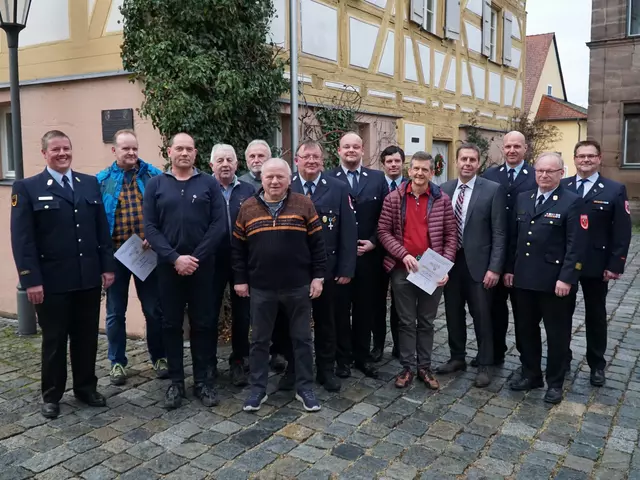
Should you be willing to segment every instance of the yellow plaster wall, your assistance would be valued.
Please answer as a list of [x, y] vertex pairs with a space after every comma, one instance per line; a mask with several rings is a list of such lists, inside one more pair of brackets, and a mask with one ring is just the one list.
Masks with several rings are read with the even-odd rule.
[[537, 112], [542, 96], [547, 94], [547, 86], [552, 84], [552, 96], [563, 99], [565, 93], [563, 90], [561, 77], [555, 50], [552, 44], [549, 50], [545, 64], [533, 98], [530, 110], [530, 115], [533, 119]]
[[575, 175], [576, 171], [573, 159], [573, 152], [575, 144], [579, 141], [587, 139], [587, 124], [586, 120], [568, 120], [564, 121], [550, 121], [544, 123], [557, 127], [562, 138], [554, 144], [549, 150], [560, 152], [567, 168], [567, 176]]

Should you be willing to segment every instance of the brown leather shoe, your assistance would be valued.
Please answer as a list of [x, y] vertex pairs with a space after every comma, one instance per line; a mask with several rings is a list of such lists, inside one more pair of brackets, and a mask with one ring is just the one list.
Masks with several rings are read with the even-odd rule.
[[398, 388], [405, 388], [411, 385], [412, 381], [413, 381], [414, 375], [412, 371], [408, 369], [405, 369], [398, 375], [395, 382], [395, 386]]
[[418, 368], [418, 378], [425, 383], [427, 387], [433, 390], [439, 390], [439, 383], [435, 376], [430, 368]]

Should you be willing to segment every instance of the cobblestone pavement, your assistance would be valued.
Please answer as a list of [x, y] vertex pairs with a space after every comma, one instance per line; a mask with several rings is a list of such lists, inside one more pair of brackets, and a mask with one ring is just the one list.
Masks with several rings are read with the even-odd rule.
[[[101, 391], [108, 396], [108, 408], [92, 409], [79, 405], [69, 393], [63, 399], [61, 417], [49, 422], [39, 415], [40, 337], [18, 338], [11, 322], [0, 322], [0, 479], [113, 479], [196, 479], [295, 478], [299, 479], [358, 478], [426, 479], [465, 478], [640, 479], [640, 361], [640, 318], [636, 314], [640, 301], [640, 237], [635, 237], [626, 275], [612, 286], [607, 302], [610, 319], [606, 386], [597, 390], [589, 385], [589, 371], [583, 357], [585, 348], [582, 301], [577, 308], [574, 325], [572, 370], [566, 381], [564, 402], [552, 408], [542, 403], [543, 389], [526, 393], [510, 391], [505, 384], [519, 364], [512, 347], [503, 368], [495, 369], [493, 382], [488, 389], [473, 388], [474, 368], [455, 376], [440, 376], [442, 388], [437, 394], [418, 384], [403, 392], [393, 387], [393, 376], [400, 370], [388, 347], [380, 369], [381, 380], [365, 379], [358, 373], [344, 384], [341, 394], [329, 394], [318, 388], [322, 411], [305, 414], [290, 393], [273, 392], [279, 376], [270, 377], [270, 399], [256, 415], [241, 412], [245, 391], [229, 385], [225, 361], [219, 361], [221, 406], [207, 410], [191, 397], [184, 407], [169, 413], [160, 407], [167, 383], [155, 379], [143, 342], [129, 342], [130, 378], [125, 387], [109, 386], [105, 337], [100, 340], [98, 372]], [[434, 363], [445, 362], [448, 356], [443, 311], [439, 312]], [[229, 348], [222, 348], [220, 358], [225, 360]], [[469, 345], [474, 343], [473, 329], [469, 329]], [[476, 354], [471, 346], [468, 357]]]

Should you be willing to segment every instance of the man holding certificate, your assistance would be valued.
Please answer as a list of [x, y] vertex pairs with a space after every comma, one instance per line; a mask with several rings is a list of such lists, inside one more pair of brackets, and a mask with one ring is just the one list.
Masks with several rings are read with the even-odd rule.
[[426, 152], [416, 152], [411, 159], [409, 173], [410, 181], [403, 184], [385, 198], [378, 226], [378, 237], [387, 254], [384, 260], [385, 270], [390, 273], [399, 319], [399, 328], [398, 332], [400, 361], [404, 370], [397, 376], [395, 384], [397, 388], [407, 388], [412, 382], [416, 365], [418, 378], [431, 389], [439, 389], [439, 384], [431, 369], [434, 329], [433, 324], [444, 285], [448, 279], [446, 275], [438, 284], [438, 288], [430, 295], [407, 279], [408, 274], [419, 270], [419, 258], [429, 249], [454, 263], [458, 240], [456, 225], [450, 198], [438, 186], [431, 182], [434, 172], [434, 159]]

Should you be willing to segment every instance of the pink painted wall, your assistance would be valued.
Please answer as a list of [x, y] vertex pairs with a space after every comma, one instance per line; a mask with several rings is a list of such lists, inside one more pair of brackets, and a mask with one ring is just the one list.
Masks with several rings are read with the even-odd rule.
[[[137, 85], [129, 83], [126, 76], [23, 87], [21, 91], [22, 125], [25, 176], [30, 176], [40, 172], [46, 166], [40, 151], [40, 138], [47, 131], [53, 129], [61, 130], [70, 136], [73, 146], [73, 169], [88, 174], [94, 174], [114, 161], [110, 145], [102, 143], [101, 110], [140, 107], [143, 97]], [[12, 256], [10, 240], [10, 186], [0, 186], [0, 285], [0, 312], [15, 313], [17, 275]], [[139, 139], [141, 158], [161, 168], [164, 163], [159, 153], [160, 137], [148, 121], [135, 116], [134, 127]], [[130, 335], [145, 336], [144, 320], [132, 281], [127, 319], [127, 330]], [[9, 91], [0, 91], [0, 105], [9, 105]], [[103, 325], [105, 311], [103, 306], [100, 320]]]

